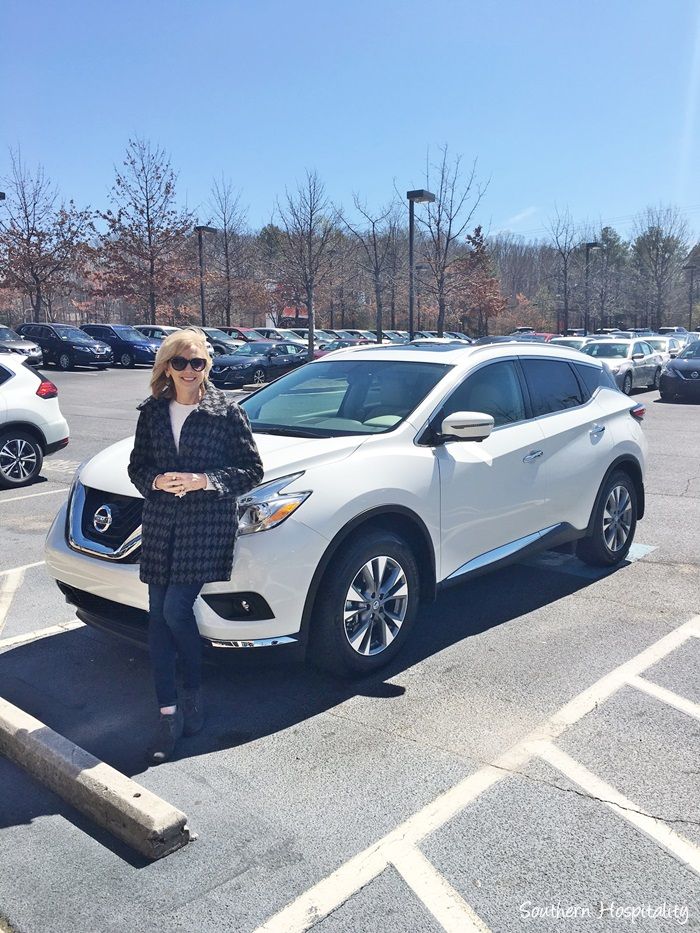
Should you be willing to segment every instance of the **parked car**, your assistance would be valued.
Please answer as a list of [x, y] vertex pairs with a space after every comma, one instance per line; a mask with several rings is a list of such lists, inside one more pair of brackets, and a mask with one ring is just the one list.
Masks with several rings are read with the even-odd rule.
[[661, 356], [662, 363], [666, 363], [671, 359], [677, 357], [685, 345], [685, 340], [682, 341], [673, 336], [656, 336], [654, 337], [646, 337], [645, 342], [656, 352]]
[[22, 324], [16, 329], [18, 334], [37, 343], [41, 347], [44, 364], [52, 363], [64, 371], [70, 370], [78, 366], [94, 366], [104, 371], [113, 361], [113, 354], [110, 346], [104, 342], [94, 339], [78, 328], [70, 325], [54, 323], [44, 324], [31, 322]]
[[136, 364], [146, 364], [152, 366], [161, 341], [157, 342], [150, 339], [130, 325], [112, 324], [85, 324], [80, 327], [88, 335], [107, 344], [111, 347], [114, 359], [124, 368], [134, 368]]
[[16, 352], [26, 357], [30, 365], [39, 366], [43, 363], [43, 355], [40, 346], [31, 340], [24, 338], [8, 327], [0, 324], [0, 351]]
[[595, 339], [591, 337], [572, 337], [553, 337], [550, 342], [555, 345], [568, 347], [574, 349], [580, 349], [588, 343]]
[[618, 386], [626, 396], [635, 388], [659, 388], [663, 360], [660, 355], [644, 340], [605, 339], [592, 341], [581, 348], [582, 352], [592, 357], [606, 362]]
[[69, 431], [67, 423], [60, 410], [57, 387], [34, 369], [22, 355], [13, 353], [0, 354], [0, 488], [18, 488], [31, 483], [41, 472], [44, 457], [64, 448], [69, 442]]
[[178, 327], [166, 325], [134, 325], [135, 329], [142, 334], [147, 337], [153, 342], [160, 342], [172, 333], [182, 329]]
[[239, 388], [247, 384], [262, 384], [272, 380], [304, 364], [308, 360], [304, 347], [285, 341], [258, 341], [244, 344], [233, 353], [220, 356], [215, 360], [209, 377], [214, 385], [220, 388]]
[[203, 331], [212, 347], [214, 357], [231, 354], [244, 345], [246, 341], [231, 334], [225, 333], [219, 328], [204, 327], [199, 329]]
[[[303, 644], [320, 665], [344, 674], [367, 675], [398, 656], [419, 621], [419, 607], [433, 600], [437, 591], [540, 549], [576, 542], [577, 554], [589, 564], [613, 568], [626, 557], [644, 508], [645, 441], [640, 422], [645, 409], [620, 394], [602, 364], [567, 348], [518, 342], [484, 347], [442, 344], [354, 348], [314, 361], [255, 392], [241, 404], [250, 420], [266, 471], [262, 484], [239, 500], [241, 519], [231, 580], [205, 585], [193, 608], [202, 638], [217, 648]], [[139, 578], [140, 497], [126, 473], [133, 440], [127, 438], [97, 455], [77, 472], [67, 505], [62, 506], [47, 537], [46, 566], [83, 621], [138, 641], [146, 638], [148, 595]], [[107, 505], [121, 516], [106, 533], [96, 530], [91, 517]]]
[[318, 359], [330, 353], [340, 349], [344, 349], [350, 347], [371, 345], [367, 340], [354, 338], [355, 339], [339, 339], [330, 341], [324, 344], [323, 347], [314, 351], [314, 358]]
[[669, 336], [684, 335], [688, 333], [685, 327], [679, 326], [663, 326], [658, 329], [658, 334]]
[[700, 340], [692, 343], [685, 347], [676, 358], [668, 361], [664, 366], [661, 373], [659, 389], [661, 398], [667, 401], [700, 401]]

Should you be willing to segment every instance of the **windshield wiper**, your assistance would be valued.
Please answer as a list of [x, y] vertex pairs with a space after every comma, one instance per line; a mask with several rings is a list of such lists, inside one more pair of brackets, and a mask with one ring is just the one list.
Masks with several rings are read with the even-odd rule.
[[252, 428], [254, 433], [282, 436], [316, 438], [326, 436], [313, 431], [301, 428], [271, 427], [258, 428], [253, 423]]

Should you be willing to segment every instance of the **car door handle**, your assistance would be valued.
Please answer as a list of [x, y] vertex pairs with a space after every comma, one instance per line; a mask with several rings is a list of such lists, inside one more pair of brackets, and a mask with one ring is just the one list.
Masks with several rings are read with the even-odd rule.
[[543, 456], [543, 450], [533, 450], [523, 458], [523, 462], [526, 463], [531, 462]]
[[604, 425], [594, 424], [589, 433], [593, 437], [602, 435], [606, 429]]

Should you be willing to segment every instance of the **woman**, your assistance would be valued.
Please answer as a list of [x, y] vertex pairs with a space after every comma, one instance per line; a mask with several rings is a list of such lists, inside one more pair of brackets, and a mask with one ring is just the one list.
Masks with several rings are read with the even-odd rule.
[[[193, 735], [202, 728], [204, 719], [201, 695], [201, 642], [192, 608], [203, 583], [230, 579], [237, 526], [237, 498], [259, 483], [264, 473], [247, 417], [237, 404], [206, 381], [212, 365], [203, 333], [191, 327], [168, 335], [158, 350], [150, 382], [151, 396], [142, 403], [128, 470], [131, 481], [144, 498], [140, 579], [149, 586], [149, 644], [160, 716], [151, 752], [154, 763], [171, 757], [180, 734]], [[178, 702], [176, 683], [176, 662], [179, 656], [183, 675], [182, 703]]]

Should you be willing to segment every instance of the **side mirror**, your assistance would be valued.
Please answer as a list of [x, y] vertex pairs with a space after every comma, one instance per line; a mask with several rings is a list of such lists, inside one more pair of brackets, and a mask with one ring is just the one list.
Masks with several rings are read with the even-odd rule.
[[637, 353], [632, 355], [632, 360], [643, 360], [645, 355], [641, 353]]
[[441, 427], [441, 433], [444, 438], [451, 438], [463, 441], [474, 441], [481, 442], [489, 436], [494, 426], [494, 417], [488, 414], [479, 412], [456, 412], [443, 419]]
[[670, 354], [670, 358], [673, 359], [674, 359], [677, 357], [677, 353], [675, 352], [671, 352]]

